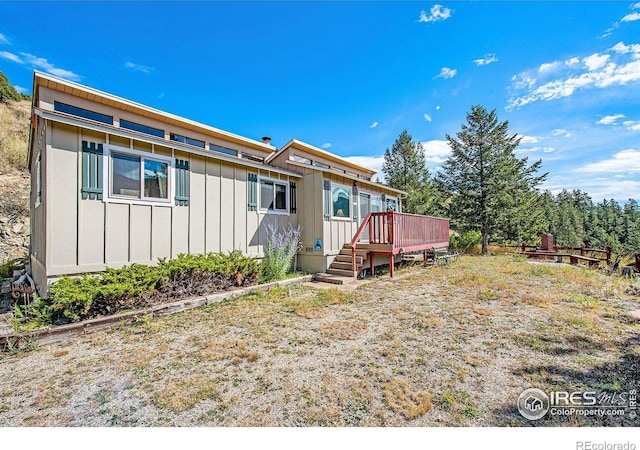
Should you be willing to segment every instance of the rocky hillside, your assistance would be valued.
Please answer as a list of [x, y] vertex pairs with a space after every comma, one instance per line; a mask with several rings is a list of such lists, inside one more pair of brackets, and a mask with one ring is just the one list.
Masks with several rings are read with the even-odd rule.
[[21, 258], [27, 255], [29, 243], [29, 202], [30, 180], [26, 167], [29, 124], [30, 101], [0, 103], [0, 265], [8, 259]]

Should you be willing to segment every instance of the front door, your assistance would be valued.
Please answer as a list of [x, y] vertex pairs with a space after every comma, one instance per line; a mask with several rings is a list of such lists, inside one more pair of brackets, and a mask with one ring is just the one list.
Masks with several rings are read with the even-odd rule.
[[[360, 212], [360, 224], [362, 222], [370, 211], [370, 194], [361, 193], [359, 199], [360, 209], [359, 214]], [[361, 242], [369, 242], [369, 227], [366, 227], [361, 236]]]

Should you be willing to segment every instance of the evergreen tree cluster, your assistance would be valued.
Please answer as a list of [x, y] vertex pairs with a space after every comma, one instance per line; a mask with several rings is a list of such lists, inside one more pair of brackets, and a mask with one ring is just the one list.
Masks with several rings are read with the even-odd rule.
[[507, 121], [499, 122], [495, 110], [489, 112], [481, 106], [473, 106], [459, 132], [446, 138], [453, 152], [436, 175], [432, 176], [426, 166], [424, 150], [420, 143], [415, 143], [407, 130], [403, 131], [390, 149], [386, 149], [383, 170], [387, 185], [408, 192], [403, 204], [403, 212], [449, 217], [452, 228], [462, 234], [469, 232], [480, 233], [483, 253], [487, 251], [489, 242], [538, 244], [542, 233], [552, 233], [558, 245], [576, 247], [603, 248], [610, 246], [616, 254], [629, 254], [640, 249], [640, 207], [637, 201], [630, 199], [622, 206], [612, 199], [595, 204], [587, 194], [578, 190], [560, 192], [556, 195], [539, 189], [547, 174], [540, 174], [541, 160], [529, 164], [527, 158], [517, 158], [515, 151], [522, 138], [509, 133]]

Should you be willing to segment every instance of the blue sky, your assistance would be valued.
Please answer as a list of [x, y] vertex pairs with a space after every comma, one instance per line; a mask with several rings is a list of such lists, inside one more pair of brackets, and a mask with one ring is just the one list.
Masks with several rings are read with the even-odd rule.
[[30, 92], [33, 69], [51, 73], [101, 90], [248, 137], [272, 136], [274, 146], [280, 147], [293, 137], [380, 170], [382, 155], [404, 128], [426, 148], [428, 166], [435, 172], [449, 152], [444, 136], [458, 132], [472, 104], [496, 110], [500, 119], [509, 121], [510, 131], [523, 136], [518, 155], [543, 160], [543, 170], [550, 174], [544, 187], [555, 192], [563, 188], [585, 190], [595, 200], [640, 198], [640, 1], [444, 2], [144, 2], [0, 2], [0, 70], [25, 92]]

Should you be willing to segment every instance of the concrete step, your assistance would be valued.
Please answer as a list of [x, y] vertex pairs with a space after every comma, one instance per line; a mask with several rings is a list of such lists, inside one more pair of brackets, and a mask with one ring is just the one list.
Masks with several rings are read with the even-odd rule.
[[343, 262], [335, 261], [330, 265], [330, 269], [352, 270], [352, 263], [351, 261], [347, 262]]
[[330, 274], [326, 273], [317, 273], [313, 276], [315, 281], [329, 283], [333, 284], [340, 285], [353, 281], [353, 277], [344, 277]]
[[[347, 262], [351, 263], [352, 259], [351, 255], [337, 255], [335, 259], [335, 261], [342, 262]], [[364, 258], [359, 256], [356, 256], [356, 264], [358, 265], [362, 265]]]
[[336, 275], [346, 277], [354, 278], [356, 275], [352, 270], [336, 269], [329, 268], [327, 271], [328, 274]]

